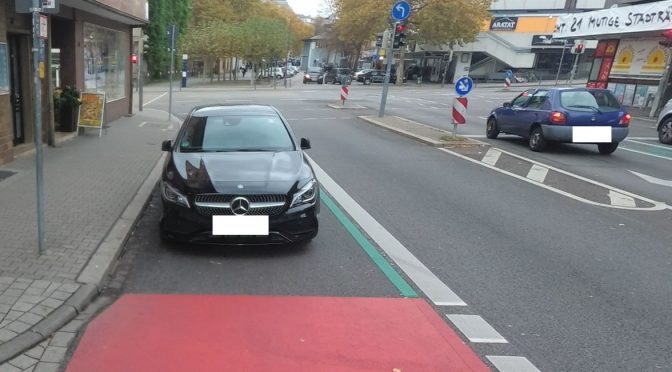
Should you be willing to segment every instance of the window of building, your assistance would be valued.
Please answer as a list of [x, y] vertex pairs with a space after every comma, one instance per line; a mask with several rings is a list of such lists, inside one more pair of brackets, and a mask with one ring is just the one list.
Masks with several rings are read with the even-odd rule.
[[104, 93], [106, 94], [107, 101], [111, 101], [125, 98], [126, 94], [126, 81], [125, 74], [128, 52], [127, 41], [124, 33], [95, 25], [84, 23], [84, 63], [85, 85], [86, 91]]

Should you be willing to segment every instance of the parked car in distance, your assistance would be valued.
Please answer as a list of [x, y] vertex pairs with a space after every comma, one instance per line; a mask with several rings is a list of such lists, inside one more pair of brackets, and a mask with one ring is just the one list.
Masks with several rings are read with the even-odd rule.
[[285, 77], [284, 69], [280, 67], [274, 67], [263, 70], [259, 73], [257, 78], [260, 79], [266, 77], [271, 78], [271, 80], [274, 76], [276, 79], [281, 79]]
[[[363, 75], [371, 71], [374, 71], [374, 69], [363, 69], [359, 71], [358, 71], [353, 74], [353, 80], [354, 80], [358, 82], [363, 82]], [[360, 79], [361, 77], [361, 81]]]
[[160, 183], [163, 207], [163, 214], [160, 224], [160, 236], [169, 241], [223, 244], [284, 244], [308, 241], [318, 234], [318, 217], [320, 205], [319, 186], [311, 165], [303, 151], [310, 148], [309, 140], [295, 136], [286, 119], [274, 107], [258, 105], [208, 105], [194, 108], [187, 116], [174, 141], [163, 141], [162, 150], [168, 153], [164, 166]]
[[658, 120], [658, 124], [657, 129], [659, 141], [664, 144], [672, 144], [672, 100], [669, 100], [666, 104], [662, 109], [659, 115]]
[[292, 77], [299, 73], [299, 71], [298, 67], [290, 65], [290, 66], [287, 67], [287, 72], [288, 70], [291, 77], [292, 75]]
[[350, 79], [350, 74], [351, 72], [349, 68], [334, 68], [322, 75], [324, 79], [324, 83], [342, 84]]
[[309, 67], [303, 79], [303, 83], [306, 84], [310, 82], [321, 82], [320, 78], [323, 72], [321, 68], [317, 67]]
[[501, 132], [521, 136], [529, 139], [529, 146], [532, 151], [543, 151], [550, 142], [597, 144], [599, 152], [603, 154], [611, 154], [616, 150], [620, 142], [627, 137], [631, 117], [613, 95], [610, 91], [602, 89], [570, 88], [538, 88], [525, 91], [509, 102], [505, 102], [502, 107], [492, 110], [487, 120], [486, 129], [486, 136], [491, 139], [496, 139]]
[[[373, 83], [384, 83], [385, 77], [387, 72], [383, 70], [373, 70], [363, 74], [359, 78], [364, 85], [369, 85]], [[395, 85], [396, 81], [396, 76], [393, 72], [390, 77], [390, 83]]]

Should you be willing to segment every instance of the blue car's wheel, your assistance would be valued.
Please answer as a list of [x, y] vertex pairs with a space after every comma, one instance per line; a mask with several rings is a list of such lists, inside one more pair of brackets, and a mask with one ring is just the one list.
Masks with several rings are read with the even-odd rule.
[[494, 117], [489, 119], [488, 119], [486, 127], [486, 137], [490, 139], [495, 139], [499, 136], [500, 131], [498, 127], [496, 119]]
[[529, 144], [530, 149], [536, 152], [540, 152], [544, 151], [547, 146], [547, 142], [544, 137], [541, 127], [537, 126], [532, 129], [530, 133]]

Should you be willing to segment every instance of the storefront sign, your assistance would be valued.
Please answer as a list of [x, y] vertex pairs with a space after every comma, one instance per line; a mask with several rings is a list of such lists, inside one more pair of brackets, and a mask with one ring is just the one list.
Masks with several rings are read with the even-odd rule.
[[659, 39], [625, 39], [621, 40], [609, 75], [610, 79], [617, 78], [639, 78], [660, 79], [665, 71], [668, 51], [658, 43]]
[[554, 38], [561, 38], [639, 32], [664, 30], [672, 27], [672, 0], [667, 0], [632, 6], [612, 8], [596, 11], [566, 15], [557, 20]]
[[515, 31], [518, 21], [518, 17], [496, 17], [491, 20], [490, 29], [492, 31]]
[[140, 19], [144, 19], [147, 20], [146, 7], [147, 9], [147, 0], [96, 0], [96, 2], [103, 4]]
[[105, 93], [89, 93], [83, 92], [80, 97], [81, 99], [81, 105], [79, 106], [78, 123], [78, 127], [89, 127], [102, 129], [104, 119], [105, 97]]
[[9, 73], [8, 62], [7, 43], [0, 43], [0, 95], [4, 94], [8, 94], [10, 89], [9, 86]]
[[573, 40], [561, 39], [554, 39], [552, 35], [533, 35], [531, 46], [562, 46], [568, 44], [572, 44]]

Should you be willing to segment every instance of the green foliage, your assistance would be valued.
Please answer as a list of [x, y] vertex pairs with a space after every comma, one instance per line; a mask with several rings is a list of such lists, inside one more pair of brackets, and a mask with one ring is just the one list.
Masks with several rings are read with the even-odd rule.
[[62, 88], [57, 88], [54, 90], [53, 97], [54, 107], [56, 111], [62, 108], [71, 109], [77, 107], [81, 104], [80, 91], [75, 88], [70, 86], [67, 86]]
[[154, 78], [159, 78], [163, 76], [168, 72], [170, 64], [170, 53], [168, 49], [168, 41], [166, 31], [169, 25], [174, 24], [178, 26], [179, 38], [182, 38], [184, 33], [188, 31], [191, 5], [191, 0], [149, 0], [149, 18], [150, 22], [145, 31], [148, 36], [150, 47], [145, 55], [149, 73]]

